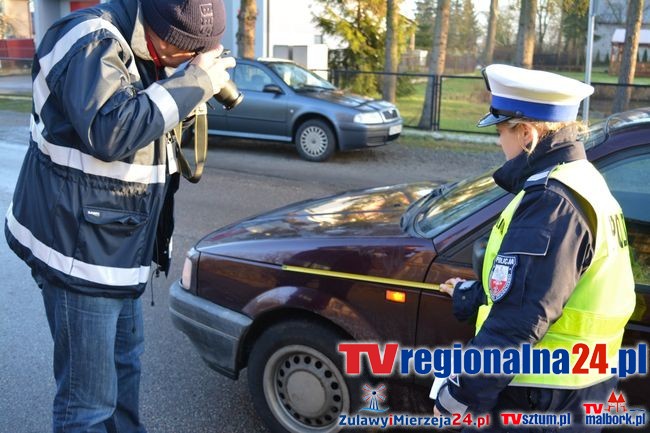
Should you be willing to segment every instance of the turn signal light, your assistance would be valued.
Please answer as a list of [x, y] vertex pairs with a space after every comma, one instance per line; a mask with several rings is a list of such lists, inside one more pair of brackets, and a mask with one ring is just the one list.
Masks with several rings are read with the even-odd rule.
[[386, 300], [393, 302], [401, 303], [405, 303], [406, 301], [406, 293], [399, 291], [386, 290]]

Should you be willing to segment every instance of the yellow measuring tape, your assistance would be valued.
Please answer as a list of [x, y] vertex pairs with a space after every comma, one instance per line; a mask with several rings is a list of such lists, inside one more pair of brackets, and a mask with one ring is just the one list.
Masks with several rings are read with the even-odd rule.
[[395, 279], [380, 277], [376, 277], [365, 275], [349, 273], [333, 271], [301, 267], [286, 265], [282, 265], [282, 270], [292, 272], [333, 277], [360, 281], [406, 287], [440, 291], [439, 284], [434, 284]]

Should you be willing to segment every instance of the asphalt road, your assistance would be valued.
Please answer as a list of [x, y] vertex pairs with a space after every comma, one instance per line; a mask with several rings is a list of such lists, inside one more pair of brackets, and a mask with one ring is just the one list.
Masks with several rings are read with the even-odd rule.
[[[249, 400], [245, 372], [238, 382], [225, 378], [205, 366], [188, 340], [172, 326], [168, 311], [167, 294], [170, 283], [179, 277], [184, 254], [197, 240], [212, 229], [244, 217], [295, 201], [334, 193], [342, 190], [430, 179], [438, 181], [453, 180], [487, 170], [500, 160], [499, 154], [459, 153], [392, 144], [381, 148], [335, 156], [331, 162], [318, 164], [302, 161], [290, 146], [213, 139], [203, 180], [196, 186], [183, 181], [176, 205], [177, 227], [174, 239], [174, 266], [168, 279], [155, 279], [144, 295], [146, 350], [143, 356], [142, 399], [142, 416], [149, 432], [177, 433], [226, 432], [252, 433], [265, 431]], [[44, 433], [50, 431], [51, 418], [50, 411], [54, 388], [51, 370], [52, 346], [40, 293], [30, 276], [28, 268], [10, 252], [3, 235], [0, 239], [0, 260], [3, 280], [0, 287], [0, 433]], [[0, 209], [4, 212], [8, 207], [24, 153], [27, 136], [27, 116], [0, 111]], [[152, 295], [156, 306], [150, 305]]]

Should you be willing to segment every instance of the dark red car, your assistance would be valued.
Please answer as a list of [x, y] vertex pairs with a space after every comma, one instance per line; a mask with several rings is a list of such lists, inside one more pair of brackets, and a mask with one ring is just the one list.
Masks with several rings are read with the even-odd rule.
[[[304, 201], [227, 226], [208, 235], [188, 253], [181, 280], [171, 287], [170, 307], [174, 324], [191, 338], [205, 361], [215, 370], [235, 380], [246, 366], [252, 399], [271, 432], [326, 432], [338, 430], [338, 414], [350, 412], [358, 403], [364, 378], [344, 375], [338, 341], [396, 342], [408, 347], [449, 347], [452, 342], [469, 340], [474, 327], [460, 323], [452, 315], [450, 298], [436, 290], [438, 284], [453, 276], [476, 278], [471, 266], [476, 244], [486, 238], [494, 221], [511, 198], [487, 175], [440, 187], [430, 183], [405, 184], [344, 193], [320, 199]], [[632, 253], [637, 292], [637, 308], [627, 327], [625, 345], [632, 346], [650, 337], [650, 200], [650, 108], [617, 114], [593, 129], [587, 144], [589, 158], [600, 169], [624, 211]], [[413, 375], [399, 378], [390, 385], [391, 407], [425, 405], [431, 377]], [[622, 381], [630, 405], [647, 405], [650, 380], [644, 375]], [[392, 386], [406, 387], [397, 394]]]

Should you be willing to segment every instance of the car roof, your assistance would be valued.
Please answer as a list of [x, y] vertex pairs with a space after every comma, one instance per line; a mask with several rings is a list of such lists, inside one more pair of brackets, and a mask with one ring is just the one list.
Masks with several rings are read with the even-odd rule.
[[650, 107], [643, 107], [635, 109], [613, 114], [606, 119], [606, 132], [610, 133], [636, 126], [646, 123], [650, 123]]
[[295, 64], [295, 62], [291, 60], [287, 59], [268, 57], [260, 57], [256, 59], [256, 60], [262, 63], [291, 63]]
[[266, 57], [261, 57], [253, 59], [251, 58], [240, 58], [236, 58], [237, 63], [260, 63], [268, 65], [268, 64], [281, 63], [298, 64], [291, 60], [278, 58]]
[[[637, 129], [647, 130], [650, 126], [650, 107], [644, 107], [613, 114], [599, 122], [595, 123], [589, 127], [589, 138], [585, 140], [585, 148], [588, 150], [593, 149], [606, 142], [611, 137]], [[631, 145], [642, 144], [634, 139], [635, 143], [624, 143]]]

